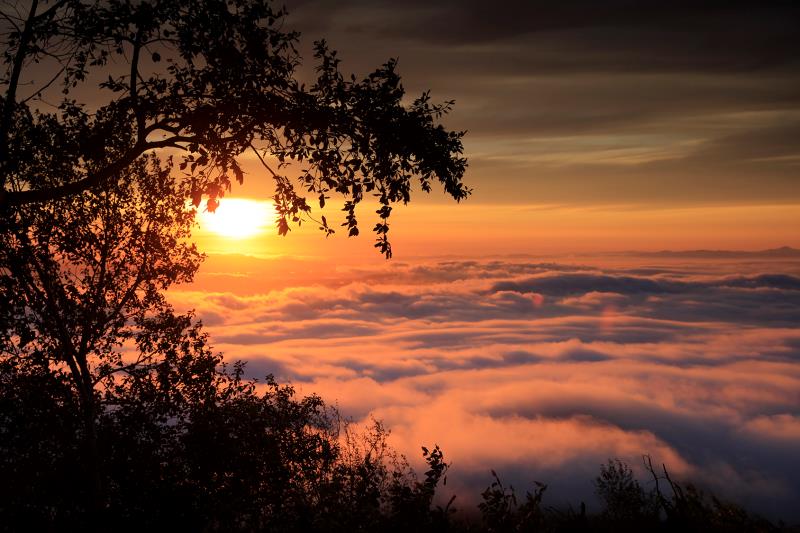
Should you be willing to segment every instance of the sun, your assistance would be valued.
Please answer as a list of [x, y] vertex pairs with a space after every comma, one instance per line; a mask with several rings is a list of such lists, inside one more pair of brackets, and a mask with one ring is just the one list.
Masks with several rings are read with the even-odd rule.
[[237, 198], [222, 198], [216, 210], [212, 213], [206, 210], [204, 201], [198, 210], [198, 220], [201, 229], [220, 236], [237, 239], [243, 239], [253, 237], [263, 233], [274, 223], [275, 213], [271, 202]]

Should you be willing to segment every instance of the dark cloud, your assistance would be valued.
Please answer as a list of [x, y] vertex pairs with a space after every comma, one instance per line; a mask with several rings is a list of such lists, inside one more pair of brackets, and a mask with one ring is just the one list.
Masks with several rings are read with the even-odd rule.
[[496, 283], [492, 288], [493, 291], [503, 291], [532, 292], [558, 296], [564, 296], [592, 292], [610, 292], [622, 294], [638, 294], [645, 293], [656, 294], [675, 291], [679, 288], [672, 282], [661, 282], [646, 278], [619, 276], [609, 276], [585, 274], [565, 274], [561, 275], [533, 278], [517, 281], [508, 281]]
[[[524, 327], [479, 329], [465, 327], [458, 330], [403, 332], [398, 338], [418, 349], [491, 342], [518, 342], [533, 338], [594, 340], [601, 339], [623, 342], [655, 342], [696, 332], [699, 324], [714, 321], [790, 327], [800, 322], [800, 277], [784, 274], [696, 276], [676, 269], [654, 268], [640, 270], [637, 276], [611, 271], [592, 271], [586, 266], [551, 268], [538, 264], [495, 262], [483, 264], [445, 262], [438, 266], [399, 268], [394, 273], [370, 275], [371, 285], [353, 284], [336, 289], [289, 289], [271, 297], [254, 300], [227, 295], [212, 295], [207, 298], [218, 310], [208, 309], [209, 325], [218, 325], [226, 312], [247, 309], [244, 319], [271, 326], [250, 327], [243, 331], [221, 333], [217, 341], [234, 344], [258, 344], [296, 338], [332, 338], [379, 334], [398, 320], [475, 324], [491, 321], [532, 321]], [[612, 328], [598, 328], [596, 318], [608, 312], [626, 317]], [[537, 327], [537, 321], [556, 320], [544, 329]], [[364, 272], [352, 273], [362, 280]]]
[[271, 375], [281, 382], [308, 379], [308, 377], [298, 372], [289, 365], [281, 361], [263, 356], [251, 359], [245, 362], [244, 371], [245, 378], [261, 381], [265, 380], [266, 376]]
[[323, 319], [315, 321], [309, 321], [288, 325], [281, 325], [274, 323], [269, 324], [269, 327], [261, 327], [247, 328], [248, 331], [229, 334], [223, 333], [215, 336], [216, 341], [224, 344], [253, 345], [275, 342], [288, 339], [307, 338], [332, 339], [341, 337], [348, 338], [371, 335], [380, 331], [380, 327], [350, 322]]
[[467, 152], [472, 162], [469, 178], [483, 201], [521, 202], [526, 200], [572, 202], [628, 200], [642, 202], [798, 201], [796, 180], [800, 149], [797, 132], [800, 110], [800, 41], [796, 37], [800, 8], [795, 1], [705, 1], [512, 1], [494, 5], [482, 1], [400, 2], [349, 0], [340, 1], [289, 1], [290, 21], [313, 39], [325, 36], [341, 51], [345, 67], [363, 74], [389, 57], [399, 56], [403, 78], [412, 93], [432, 87], [436, 99], [456, 98], [458, 104], [447, 124], [469, 130]]
[[753, 289], [758, 288], [768, 288], [786, 290], [800, 290], [800, 278], [794, 276], [779, 274], [766, 274], [753, 277], [741, 277], [724, 280], [721, 282], [722, 286], [733, 287], [749, 288]]
[[565, 352], [562, 356], [562, 360], [570, 362], [588, 363], [606, 361], [607, 361], [613, 358], [609, 355], [605, 354], [598, 351], [584, 348], [578, 348], [574, 349], [571, 349]]
[[[660, 57], [675, 55], [682, 64], [696, 64], [703, 67], [740, 68], [795, 61], [790, 52], [797, 44], [792, 37], [800, 12], [794, 2], [649, 1], [615, 0], [600, 3], [589, 0], [572, 0], [557, 2], [516, 0], [493, 5], [477, 0], [450, 0], [433, 3], [420, 1], [388, 2], [357, 0], [335, 1], [289, 1], [290, 10], [310, 29], [321, 32], [344, 28], [353, 31], [437, 44], [458, 45], [510, 40], [520, 36], [582, 32], [582, 49], [592, 52], [598, 48], [616, 46], [620, 50], [647, 55], [656, 51]], [[661, 36], [683, 37], [679, 39], [658, 39]]]

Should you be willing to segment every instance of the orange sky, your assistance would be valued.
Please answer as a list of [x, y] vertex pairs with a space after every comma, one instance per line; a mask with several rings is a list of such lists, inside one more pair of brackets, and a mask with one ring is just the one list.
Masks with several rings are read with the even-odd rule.
[[[393, 210], [391, 236], [396, 258], [439, 255], [571, 254], [634, 250], [644, 251], [702, 249], [756, 250], [788, 246], [800, 247], [800, 204], [766, 205], [649, 206], [645, 205], [579, 205], [493, 204], [468, 201], [459, 205], [452, 203], [423, 203], [397, 207]], [[341, 232], [326, 239], [313, 222], [293, 230], [286, 238], [278, 236], [271, 222], [273, 215], [269, 201], [252, 204], [265, 212], [262, 230], [248, 238], [233, 239], [213, 233], [207, 226], [223, 224], [231, 216], [240, 216], [235, 207], [248, 186], [233, 191], [230, 213], [224, 199], [220, 214], [206, 214], [197, 237], [202, 248], [210, 253], [236, 253], [263, 256], [277, 255], [360, 258], [364, 260], [381, 259], [372, 246], [372, 236], [368, 231], [374, 223], [369, 205], [361, 205], [362, 235], [350, 240]], [[328, 221], [333, 222], [339, 214], [334, 210], [326, 210]], [[244, 226], [252, 229], [253, 221], [243, 221]]]

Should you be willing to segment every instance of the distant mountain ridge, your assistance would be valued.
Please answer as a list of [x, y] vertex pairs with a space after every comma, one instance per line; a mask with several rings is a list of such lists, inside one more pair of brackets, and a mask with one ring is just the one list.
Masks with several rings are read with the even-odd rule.
[[793, 248], [788, 246], [783, 247], [754, 251], [718, 250], [708, 250], [704, 249], [679, 251], [665, 250], [654, 252], [627, 252], [631, 254], [648, 257], [675, 257], [698, 258], [767, 258], [790, 259], [800, 259], [800, 249]]

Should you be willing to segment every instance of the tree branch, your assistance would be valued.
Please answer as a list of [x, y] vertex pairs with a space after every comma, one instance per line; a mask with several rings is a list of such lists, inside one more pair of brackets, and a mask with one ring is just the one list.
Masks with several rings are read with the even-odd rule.
[[145, 119], [141, 109], [139, 106], [137, 90], [138, 67], [141, 47], [141, 29], [137, 29], [133, 44], [133, 53], [131, 61], [130, 74], [130, 92], [131, 104], [137, 123], [137, 142], [144, 142], [146, 134], [145, 123]]
[[9, 15], [4, 12], [0, 11], [0, 16], [1, 16], [14, 27], [15, 31], [20, 32], [21, 32], [20, 28], [19, 27], [16, 23]]
[[[52, 6], [41, 13], [35, 16], [34, 20], [37, 22], [43, 20], [51, 15], [61, 7], [66, 4], [68, 0], [60, 0], [55, 2]], [[33, 2], [36, 3], [36, 1]]]
[[[0, 119], [0, 191], [5, 191], [6, 179], [5, 167], [8, 157], [8, 136], [16, 102], [16, 93], [29, 42], [33, 34], [33, 27], [36, 21], [36, 10], [38, 6], [38, 0], [32, 0], [30, 11], [23, 31], [20, 37], [19, 46], [15, 56]], [[2, 205], [2, 198], [0, 198], [0, 205]]]
[[63, 198], [72, 194], [77, 194], [100, 184], [121, 172], [141, 155], [151, 147], [146, 143], [136, 142], [122, 157], [96, 172], [76, 181], [45, 189], [38, 189], [19, 191], [0, 191], [0, 209], [32, 203], [45, 202]]
[[254, 152], [261, 163], [263, 167], [271, 173], [273, 177], [278, 177], [278, 176], [271, 168], [266, 162], [258, 151], [254, 146], [252, 143], [248, 143], [253, 152]]

